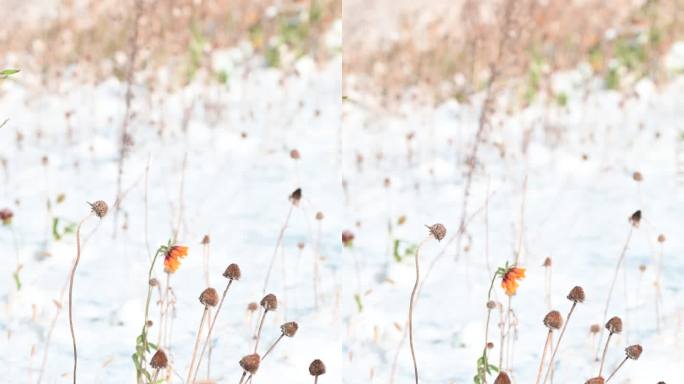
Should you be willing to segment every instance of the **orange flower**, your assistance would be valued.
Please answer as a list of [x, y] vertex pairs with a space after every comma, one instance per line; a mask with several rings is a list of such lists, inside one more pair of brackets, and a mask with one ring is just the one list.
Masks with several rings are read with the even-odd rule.
[[164, 262], [164, 268], [165, 272], [169, 273], [173, 273], [179, 268], [180, 264], [180, 259], [187, 256], [188, 248], [187, 246], [174, 245], [174, 246], [169, 247], [165, 255]]
[[503, 276], [501, 285], [507, 295], [510, 296], [515, 295], [518, 285], [518, 280], [525, 278], [525, 268], [512, 267], [507, 270]]

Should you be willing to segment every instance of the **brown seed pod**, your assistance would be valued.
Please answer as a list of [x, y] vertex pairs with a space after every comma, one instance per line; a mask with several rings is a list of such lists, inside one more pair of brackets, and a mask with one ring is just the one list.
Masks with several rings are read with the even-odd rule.
[[234, 263], [231, 263], [226, 269], [223, 274], [223, 276], [231, 280], [239, 280], [241, 277], [241, 271], [238, 265]]
[[639, 182], [643, 181], [643, 176], [639, 171], [635, 171], [632, 176], [633, 180], [637, 182]]
[[585, 299], [585, 294], [583, 288], [579, 286], [575, 286], [575, 287], [571, 289], [570, 293], [568, 294], [567, 299], [576, 303], [582, 303]]
[[164, 351], [160, 349], [158, 349], [152, 357], [150, 362], [150, 366], [155, 369], [162, 369], [166, 368], [168, 364], [168, 360], [166, 355]]
[[641, 220], [642, 216], [641, 210], [637, 210], [630, 216], [629, 221], [635, 228], [638, 228]]
[[302, 192], [301, 188], [298, 188], [290, 194], [289, 199], [292, 204], [296, 206], [298, 206], [300, 201], [302, 197]]
[[107, 203], [101, 200], [99, 200], [92, 203], [87, 203], [90, 205], [91, 209], [99, 218], [103, 218], [106, 214], [108, 210], [108, 206]]
[[592, 378], [586, 381], [585, 384], [604, 384], [605, 382], [604, 378], [599, 376], [599, 377]]
[[296, 333], [298, 329], [298, 324], [295, 322], [288, 322], [281, 325], [281, 330], [282, 334], [288, 337], [293, 337]]
[[487, 342], [486, 346], [488, 350], [489, 348], [490, 350], [494, 348], [494, 343], [492, 342]]
[[261, 359], [259, 354], [255, 354], [245, 355], [239, 362], [239, 364], [243, 369], [251, 374], [255, 374], [259, 367], [260, 361]]
[[500, 372], [496, 378], [494, 382], [494, 384], [511, 384], [511, 381], [507, 373], [504, 372]]
[[317, 359], [316, 359], [311, 362], [309, 367], [309, 371], [312, 376], [318, 376], [322, 375], [326, 373], [326, 368], [324, 364], [321, 360]]
[[628, 347], [625, 350], [626, 355], [629, 359], [638, 360], [640, 356], [643, 351], [643, 349], [641, 345], [636, 344]]
[[431, 226], [426, 226], [429, 230], [431, 235], [440, 242], [445, 236], [446, 234], [446, 229], [444, 225], [439, 223], [438, 223]]
[[269, 293], [261, 299], [260, 305], [266, 310], [276, 310], [278, 305], [277, 298], [274, 294]]
[[557, 330], [560, 329], [563, 323], [563, 320], [561, 315], [559, 311], [554, 310], [547, 313], [543, 320], [543, 324], [548, 328]]
[[258, 304], [255, 302], [250, 302], [247, 307], [247, 309], [249, 312], [253, 312], [257, 310], [258, 308]]
[[299, 151], [296, 149], [292, 149], [290, 152], [290, 157], [295, 160], [301, 159], [300, 158], [301, 156]]
[[546, 257], [544, 261], [542, 266], [545, 267], [550, 267], [552, 265], [552, 261], [550, 257]]
[[600, 325], [598, 324], [592, 324], [590, 327], [590, 333], [596, 334], [597, 333], [600, 331]]
[[496, 308], [496, 302], [492, 300], [490, 300], [486, 303], [486, 307], [491, 310]]
[[202, 238], [201, 244], [206, 245], [210, 243], [210, 237], [207, 233], [207, 235], [204, 235], [203, 240]]
[[201, 294], [199, 298], [200, 303], [201, 303], [206, 306], [210, 306], [213, 307], [217, 305], [219, 300], [219, 298], [217, 292], [214, 288], [206, 288]]
[[620, 318], [616, 316], [608, 320], [609, 321], [605, 324], [605, 328], [611, 333], [613, 333], [618, 334], [622, 332], [623, 325], [622, 322], [621, 318]]
[[316, 213], [315, 218], [316, 220], [320, 221], [324, 219], [324, 214], [320, 211]]
[[664, 234], [659, 234], [657, 240], [658, 242], [662, 243], [666, 241], [666, 238]]
[[342, 242], [345, 247], [350, 247], [353, 245], [353, 241], [355, 237], [353, 233], [349, 230], [344, 230], [342, 233]]

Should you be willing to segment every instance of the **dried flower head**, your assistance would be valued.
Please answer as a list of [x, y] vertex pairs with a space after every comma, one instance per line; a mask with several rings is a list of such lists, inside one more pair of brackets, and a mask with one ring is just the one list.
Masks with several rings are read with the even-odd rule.
[[517, 281], [525, 278], [525, 268], [511, 267], [503, 274], [502, 282], [501, 286], [504, 288], [505, 292], [508, 296], [514, 296], [519, 285]]
[[638, 360], [643, 350], [642, 346], [637, 344], [627, 347], [625, 350], [626, 355], [629, 359]]
[[199, 298], [200, 303], [201, 303], [206, 306], [210, 306], [213, 307], [217, 305], [219, 300], [219, 298], [217, 292], [214, 288], [206, 288], [201, 294]]
[[567, 299], [576, 303], [583, 303], [585, 299], [585, 294], [583, 288], [579, 286], [575, 286], [575, 287], [571, 289], [570, 293], [568, 294]]
[[666, 238], [664, 234], [659, 234], [657, 240], [658, 242], [662, 243], [666, 241]]
[[281, 325], [281, 330], [282, 334], [288, 337], [293, 337], [296, 333], [298, 329], [298, 324], [295, 322], [288, 322]]
[[604, 384], [605, 382], [604, 378], [599, 376], [599, 377], [592, 378], [586, 381], [585, 384]]
[[3, 225], [10, 225], [12, 221], [12, 219], [14, 215], [12, 211], [8, 208], [3, 208], [5, 209], [0, 210], [0, 221], [1, 219]]
[[439, 223], [438, 223], [431, 226], [426, 226], [429, 230], [430, 234], [436, 239], [440, 241], [445, 238], [446, 233], [446, 229], [444, 225]]
[[253, 312], [257, 310], [258, 308], [258, 304], [255, 302], [250, 302], [247, 307], [247, 309], [249, 312]]
[[305, 243], [303, 242], [299, 242], [298, 241], [297, 246], [299, 250], [303, 250], [305, 246]]
[[165, 272], [170, 273], [175, 273], [180, 266], [180, 259], [186, 257], [188, 253], [188, 246], [174, 245], [167, 249], [164, 260], [164, 268]]
[[255, 374], [259, 367], [260, 362], [261, 358], [260, 358], [259, 354], [254, 353], [254, 354], [247, 355], [241, 358], [239, 364], [243, 369], [251, 374]]
[[292, 204], [296, 206], [298, 206], [300, 201], [302, 197], [302, 192], [301, 188], [298, 188], [290, 194], [289, 199]]
[[353, 245], [354, 235], [350, 230], [344, 230], [342, 233], [342, 242], [345, 247], [350, 247]]
[[494, 382], [494, 384], [511, 384], [511, 381], [507, 373], [504, 372], [500, 372], [496, 378]]
[[645, 264], [640, 264], [639, 267], [639, 271], [643, 273], [644, 272], [645, 272], [647, 268]]
[[316, 359], [311, 362], [309, 367], [309, 371], [312, 376], [318, 376], [322, 375], [326, 373], [326, 369], [324, 364], [321, 360], [317, 359]]
[[494, 348], [494, 343], [492, 342], [487, 342], [486, 346], [488, 350], [489, 348], [490, 350]]
[[550, 257], [546, 257], [544, 261], [542, 266], [545, 267], [550, 267], [552, 265], [552, 261]]
[[553, 310], [546, 314], [546, 315], [543, 320], [543, 324], [548, 328], [557, 330], [560, 329], [563, 323], [563, 319], [559, 311]]
[[99, 200], [92, 203], [87, 203], [90, 205], [91, 209], [99, 218], [103, 218], [106, 214], [108, 210], [108, 206], [107, 203], [101, 200]]
[[210, 243], [210, 237], [207, 233], [205, 236], [204, 234], [203, 240], [202, 238], [201, 244], [206, 245]]
[[618, 334], [622, 332], [623, 325], [622, 322], [621, 318], [620, 318], [616, 316], [608, 320], [609, 321], [605, 324], [605, 328], [611, 333], [613, 333]]
[[592, 324], [590, 327], [590, 333], [596, 334], [597, 333], [600, 331], [600, 325], [598, 324]]
[[301, 159], [300, 158], [301, 156], [299, 151], [296, 149], [292, 149], [290, 152], [290, 157], [295, 160]]
[[275, 295], [271, 293], [270, 293], [263, 297], [260, 303], [263, 308], [268, 311], [269, 310], [276, 310], [277, 308], [277, 299]]
[[223, 274], [223, 276], [231, 280], [239, 280], [241, 277], [241, 271], [238, 265], [234, 263], [231, 263], [226, 269]]
[[638, 228], [641, 220], [642, 216], [641, 210], [637, 210], [630, 216], [629, 221], [635, 228]]
[[150, 362], [150, 366], [155, 369], [162, 369], [166, 368], [168, 364], [168, 360], [166, 355], [164, 351], [160, 349], [158, 349], [152, 357]]
[[635, 171], [632, 176], [633, 180], [637, 182], [639, 182], [643, 181], [643, 176], [639, 171]]
[[315, 219], [319, 221], [323, 220], [324, 218], [324, 214], [322, 212], [318, 211], [315, 216]]
[[496, 308], [496, 302], [492, 300], [490, 300], [486, 303], [486, 307], [491, 310]]

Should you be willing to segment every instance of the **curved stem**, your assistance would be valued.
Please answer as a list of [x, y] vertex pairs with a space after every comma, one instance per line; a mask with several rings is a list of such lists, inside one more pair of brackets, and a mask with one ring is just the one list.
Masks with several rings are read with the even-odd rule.
[[546, 383], [549, 378], [551, 373], [554, 360], [559, 348], [561, 341], [566, 329], [572, 314], [575, 308], [577, 303], [573, 301], [573, 304], [567, 315], [566, 320], [564, 324], [555, 347], [553, 351], [548, 365], [548, 369], [544, 379], [543, 383]]
[[413, 289], [411, 294], [409, 306], [408, 322], [409, 332], [409, 341], [413, 363], [414, 371], [415, 383], [418, 384], [419, 380], [418, 377], [418, 369], [415, 351], [413, 336], [413, 310], [416, 292], [418, 288], [419, 284], [420, 277], [419, 262], [419, 253], [422, 246], [430, 237], [429, 235], [427, 238], [422, 241], [419, 245], [416, 250], [415, 261], [415, 265], [416, 277]]
[[80, 234], [81, 225], [92, 215], [92, 212], [79, 223], [76, 232], [77, 254], [71, 271], [69, 287], [69, 308], [68, 306], [69, 323], [72, 341], [74, 361], [73, 368], [73, 383], [76, 384], [77, 380], [76, 376], [77, 368], [77, 350], [72, 313], [73, 301], [73, 289], [75, 273], [80, 260], [81, 253]]
[[265, 294], [267, 288], [271, 273], [277, 254], [277, 252], [283, 239], [284, 233], [288, 225], [291, 214], [295, 205], [291, 203], [284, 223], [280, 230], [274, 250], [265, 278], [262, 294]]
[[265, 309], [262, 315], [259, 325], [256, 335], [255, 345], [254, 348], [254, 352], [252, 353], [257, 353], [258, 344], [260, 340], [260, 337], [265, 317], [269, 309]]
[[217, 307], [213, 318], [209, 326], [208, 332], [197, 362], [198, 369], [195, 373], [193, 378], [193, 382], [195, 380], [204, 355], [210, 342], [210, 339], [219, 313], [228, 291], [233, 281], [234, 280], [230, 279], [223, 293], [220, 301]]

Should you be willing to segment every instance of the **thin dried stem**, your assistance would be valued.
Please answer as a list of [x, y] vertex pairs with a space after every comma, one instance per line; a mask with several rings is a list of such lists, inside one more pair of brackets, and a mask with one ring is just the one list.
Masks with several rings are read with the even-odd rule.
[[577, 304], [578, 303], [574, 302], [573, 303], [569, 311], [560, 333], [558, 340], [555, 346], [548, 364], [548, 369], [544, 379], [543, 383], [546, 383], [550, 376], [553, 369], [553, 363], [557, 353], [564, 334], [573, 312]]
[[257, 353], [257, 350], [260, 339], [262, 329], [266, 314], [268, 313], [268, 309], [264, 309], [257, 331], [255, 338], [255, 342], [254, 349], [253, 353]]
[[605, 359], [609, 342], [613, 334], [611, 331], [608, 336], [604, 349], [601, 360], [598, 376], [600, 377], [602, 373], [605, 361]]
[[291, 203], [284, 223], [280, 230], [272, 257], [268, 267], [263, 287], [262, 294], [265, 294], [268, 284], [270, 277], [271, 271], [277, 255], [277, 252], [281, 244], [284, 234], [289, 222], [295, 204]]
[[[193, 370], [195, 364], [197, 349], [198, 349], [201, 336], [202, 332], [209, 309], [209, 305], [205, 305], [199, 327], [194, 345], [190, 363], [190, 367], [188, 373], [186, 383], [191, 383], [190, 379], [192, 378]], [[199, 364], [198, 367], [199, 369]]]
[[430, 239], [430, 235], [427, 236], [418, 246], [416, 250], [415, 259], [415, 265], [416, 277], [413, 289], [411, 294], [409, 306], [408, 320], [409, 336], [409, 341], [413, 363], [414, 371], [415, 383], [418, 384], [419, 380], [418, 369], [415, 351], [413, 336], [413, 312], [415, 297], [419, 284], [420, 280], [419, 259], [419, 253], [421, 248], [426, 241]]
[[[212, 332], [216, 324], [217, 318], [219, 314], [224, 301], [226, 297], [228, 291], [233, 281], [234, 280], [230, 279], [224, 291], [217, 307], [215, 311], [213, 319], [211, 321], [206, 338], [199, 356], [197, 364], [198, 368], [200, 366], [204, 355], [207, 350], [211, 338]], [[195, 373], [193, 380], [193, 383], [196, 378], [198, 369]]]
[[535, 383], [539, 384], [541, 377], [542, 373], [547, 350], [550, 346], [550, 345], [552, 338], [552, 331], [553, 330], [549, 329], [541, 358], [537, 376]]
[[76, 371], [77, 373], [77, 352], [76, 339], [74, 330], [73, 317], [72, 313], [73, 311], [73, 288], [75, 273], [78, 265], [80, 261], [81, 253], [80, 230], [82, 225], [92, 214], [92, 212], [80, 221], [76, 231], [77, 254], [70, 274], [69, 291], [68, 297], [69, 301], [68, 313], [69, 319], [69, 323], [72, 341], [74, 361], [73, 368], [73, 383], [76, 384], [77, 380]]
[[617, 372], [624, 364], [628, 359], [628, 357], [625, 357], [618, 366], [608, 377], [605, 382], [607, 383]]

